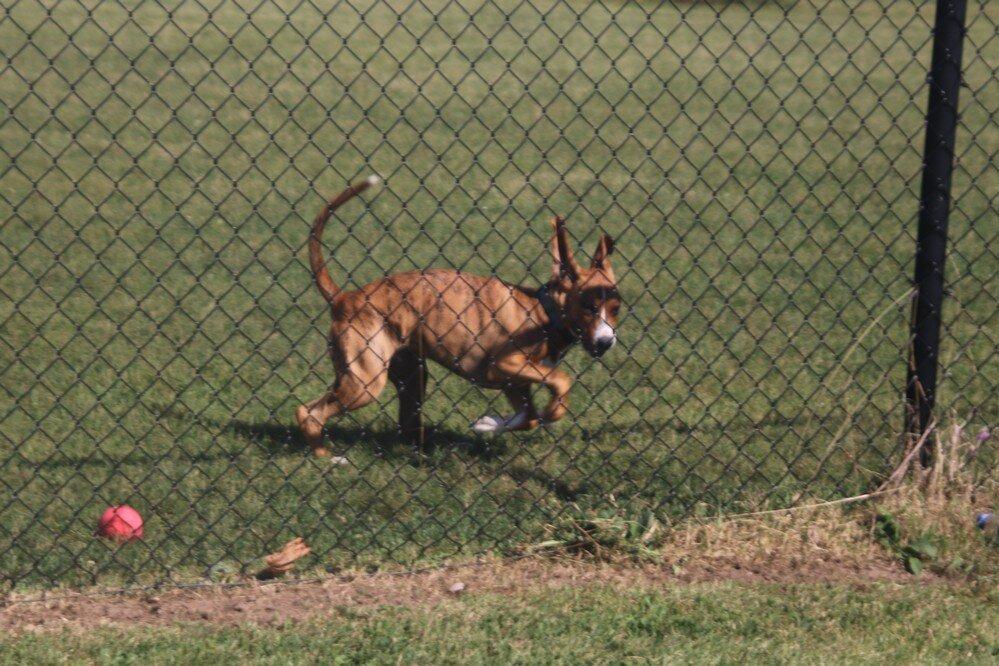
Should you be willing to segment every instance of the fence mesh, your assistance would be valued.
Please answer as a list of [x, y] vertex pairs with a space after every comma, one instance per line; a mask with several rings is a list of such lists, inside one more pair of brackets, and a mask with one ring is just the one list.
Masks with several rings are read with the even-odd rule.
[[[310, 541], [316, 567], [408, 565], [539, 541], [566, 515], [651, 510], [672, 516], [772, 506], [866, 490], [899, 457], [933, 5], [909, 0], [719, 3], [523, 0], [125, 2], [2, 0], [0, 84], [0, 396], [0, 571], [10, 585], [123, 584], [233, 577], [294, 535]], [[296, 407], [324, 393], [335, 377], [326, 344], [331, 312], [314, 287], [306, 251], [311, 221], [328, 197], [372, 173], [386, 182], [347, 203], [328, 224], [324, 250], [335, 283], [350, 290], [399, 271], [443, 266], [536, 289], [552, 276], [550, 216], [562, 215], [584, 267], [604, 232], [617, 242], [611, 259], [623, 305], [614, 348], [597, 360], [575, 346], [558, 365], [574, 382], [565, 419], [532, 430], [481, 435], [470, 426], [484, 415], [510, 415], [504, 396], [430, 363], [423, 412], [428, 428], [421, 451], [400, 437], [392, 383], [372, 405], [334, 417], [323, 440], [336, 457], [312, 458], [294, 420]], [[981, 0], [969, 3], [952, 214], [940, 406], [971, 425], [997, 422], [996, 307], [997, 4]], [[103, 507], [122, 502], [146, 516], [145, 539], [119, 547], [92, 536]], [[454, 324], [478, 331], [458, 312]]]

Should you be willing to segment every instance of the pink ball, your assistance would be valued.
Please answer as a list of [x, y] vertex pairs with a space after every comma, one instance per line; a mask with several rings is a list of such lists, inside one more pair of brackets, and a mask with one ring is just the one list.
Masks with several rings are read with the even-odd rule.
[[101, 536], [120, 542], [125, 542], [143, 537], [143, 520], [140, 514], [133, 508], [127, 505], [108, 507], [101, 516], [99, 520], [97, 533]]

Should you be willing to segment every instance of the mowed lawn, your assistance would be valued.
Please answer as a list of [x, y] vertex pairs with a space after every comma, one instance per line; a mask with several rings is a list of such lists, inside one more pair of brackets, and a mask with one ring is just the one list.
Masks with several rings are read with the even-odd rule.
[[[863, 491], [898, 456], [932, 4], [862, 2], [729, 4], [610, 2], [388, 2], [221, 4], [210, 13], [196, 2], [165, 9], [150, 3], [39, 3], [3, 2], [0, 81], [0, 359], [0, 572], [18, 584], [121, 582], [228, 577], [293, 536], [304, 536], [315, 550], [309, 566], [413, 564], [535, 541], [564, 513], [653, 509], [669, 517]], [[349, 205], [326, 233], [331, 271], [341, 285], [358, 286], [393, 270], [449, 265], [530, 285], [548, 279], [548, 217], [567, 216], [581, 256], [589, 256], [602, 229], [618, 239], [614, 261], [626, 307], [617, 348], [598, 362], [576, 349], [563, 363], [577, 377], [568, 418], [546, 430], [480, 439], [468, 427], [480, 415], [508, 410], [501, 399], [433, 369], [427, 411], [432, 446], [421, 458], [397, 442], [391, 388], [377, 404], [335, 421], [329, 434], [346, 467], [310, 458], [291, 424], [294, 407], [322, 393], [333, 378], [324, 340], [329, 314], [304, 262], [308, 226], [324, 198], [372, 172], [387, 180], [383, 189]], [[995, 256], [986, 249], [995, 236], [995, 55], [984, 49], [997, 18], [995, 6], [974, 4], [970, 12], [953, 246], [942, 401], [976, 424], [996, 421]], [[116, 550], [91, 537], [103, 507], [123, 501], [147, 518], [144, 541]]]
[[296, 625], [213, 627], [209, 626], [127, 627], [10, 636], [0, 640], [0, 663], [62, 663], [65, 659], [92, 662], [208, 663], [219, 659], [244, 663], [548, 663], [807, 663], [828, 664], [993, 663], [999, 652], [999, 634], [994, 620], [995, 600], [947, 585], [916, 586], [870, 585], [862, 589], [829, 585], [765, 586], [758, 588], [726, 584], [705, 584], [661, 590], [627, 590], [595, 587], [469, 598], [432, 608], [345, 608], [335, 615]]

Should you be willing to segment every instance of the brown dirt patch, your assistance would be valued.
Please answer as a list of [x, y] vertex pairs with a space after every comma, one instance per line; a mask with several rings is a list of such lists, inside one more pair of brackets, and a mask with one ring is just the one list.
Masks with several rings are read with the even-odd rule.
[[[609, 564], [571, 558], [534, 558], [511, 561], [494, 560], [418, 573], [339, 576], [322, 580], [248, 584], [244, 586], [176, 589], [112, 594], [96, 591], [58, 592], [28, 601], [10, 596], [0, 601], [0, 631], [11, 632], [56, 630], [64, 628], [83, 629], [100, 626], [165, 625], [190, 622], [220, 625], [251, 623], [270, 625], [303, 620], [347, 609], [386, 605], [407, 607], [430, 606], [449, 602], [460, 596], [487, 594], [520, 594], [548, 589], [600, 585], [649, 588], [714, 581], [732, 581], [746, 583], [834, 583], [860, 585], [877, 581], [908, 582], [916, 581], [888, 559], [849, 560], [830, 558], [746, 560], [724, 556], [696, 562], [675, 571], [672, 565]], [[450, 591], [459, 581], [465, 588], [459, 593]]]

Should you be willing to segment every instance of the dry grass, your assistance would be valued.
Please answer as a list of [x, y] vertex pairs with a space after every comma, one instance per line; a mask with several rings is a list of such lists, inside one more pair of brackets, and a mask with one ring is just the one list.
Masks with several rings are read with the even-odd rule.
[[884, 559], [883, 550], [871, 540], [862, 525], [846, 512], [838, 509], [828, 510], [815, 509], [805, 512], [781, 514], [743, 519], [723, 520], [687, 525], [670, 533], [661, 547], [667, 559], [674, 564], [707, 559], [712, 560], [737, 561], [771, 567], [799, 566], [805, 562], [832, 560], [857, 566]]
[[938, 546], [939, 554], [928, 563], [930, 569], [938, 573], [967, 577], [990, 584], [999, 579], [999, 562], [995, 552], [999, 541], [994, 523], [984, 532], [976, 528], [974, 517], [977, 512], [995, 509], [999, 498], [999, 476], [994, 466], [978, 461], [990, 442], [989, 431], [967, 433], [964, 423], [952, 417], [948, 426], [936, 430], [931, 465], [925, 468], [912, 462], [895, 486], [898, 491], [884, 496], [876, 505], [877, 512], [893, 516], [909, 538], [925, 539]]

